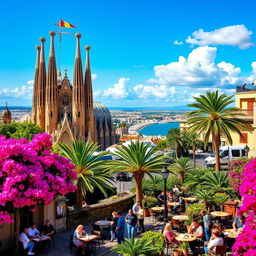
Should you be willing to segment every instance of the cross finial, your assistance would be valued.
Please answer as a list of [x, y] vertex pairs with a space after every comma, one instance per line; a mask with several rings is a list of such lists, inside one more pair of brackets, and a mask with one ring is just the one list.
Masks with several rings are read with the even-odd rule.
[[66, 68], [64, 71], [64, 77], [67, 78], [69, 76], [67, 74], [68, 70]]
[[6, 104], [6, 110], [8, 107], [7, 100], [5, 104]]

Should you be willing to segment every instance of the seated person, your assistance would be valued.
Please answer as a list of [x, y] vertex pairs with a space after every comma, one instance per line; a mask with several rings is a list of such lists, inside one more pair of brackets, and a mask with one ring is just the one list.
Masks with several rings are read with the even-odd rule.
[[40, 236], [40, 232], [39, 231], [36, 227], [36, 223], [32, 223], [31, 227], [28, 229], [28, 236], [31, 238], [36, 238]]
[[166, 225], [164, 229], [163, 234], [165, 237], [167, 242], [170, 243], [174, 244], [179, 245], [179, 242], [175, 240], [175, 234], [172, 229], [172, 219], [170, 216], [168, 219], [168, 223]]
[[168, 201], [171, 202], [174, 200], [173, 196], [173, 192], [169, 192], [167, 198]]
[[52, 224], [51, 224], [49, 220], [46, 220], [45, 225], [43, 227], [42, 234], [45, 235], [46, 235], [52, 238], [54, 234], [54, 228]]
[[220, 233], [218, 229], [214, 229], [213, 231], [212, 229], [212, 234], [207, 246], [207, 247], [204, 248], [205, 253], [208, 253], [210, 251], [214, 251], [215, 248], [216, 250], [216, 246], [220, 246], [224, 244], [223, 238], [221, 236], [220, 238]]
[[83, 229], [83, 225], [78, 225], [75, 231], [74, 230], [73, 239], [73, 244], [78, 247], [86, 247], [86, 243], [83, 241], [79, 239], [82, 238], [83, 235], [86, 235], [86, 233]]
[[200, 225], [197, 219], [193, 219], [192, 223], [189, 228], [188, 231], [189, 234], [192, 234], [197, 237], [195, 241], [189, 242], [189, 244], [190, 248], [193, 253], [193, 255], [196, 255], [196, 251], [197, 251], [196, 247], [201, 244], [202, 240], [201, 240], [203, 236], [203, 229], [202, 225]]
[[23, 246], [24, 249], [28, 249], [28, 251], [27, 255], [32, 255], [36, 254], [32, 252], [33, 249], [35, 244], [34, 243], [28, 236], [28, 228], [23, 228], [23, 229], [19, 236], [19, 242], [22, 242]]
[[245, 217], [242, 215], [240, 216], [235, 217], [235, 218], [232, 225], [233, 229], [235, 230], [244, 228], [245, 224]]
[[179, 208], [180, 211], [185, 211], [185, 202], [183, 198], [181, 197], [179, 197], [179, 201], [177, 202], [181, 205], [174, 206], [173, 209], [172, 213], [175, 214]]
[[162, 206], [164, 203], [165, 198], [164, 193], [163, 191], [157, 198], [158, 202], [158, 206]]

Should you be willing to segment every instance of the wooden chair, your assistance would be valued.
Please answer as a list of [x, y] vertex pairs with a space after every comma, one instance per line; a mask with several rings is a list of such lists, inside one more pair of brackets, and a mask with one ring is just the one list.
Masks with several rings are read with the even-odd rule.
[[226, 256], [227, 246], [226, 244], [219, 246], [218, 247], [217, 245], [215, 251], [209, 251], [209, 252], [208, 254], [212, 256], [220, 255], [222, 256]]
[[150, 218], [152, 218], [155, 222], [156, 217], [156, 213], [151, 209], [149, 209]]
[[168, 252], [169, 248], [171, 249], [175, 249], [173, 248], [178, 247], [173, 243], [169, 242], [167, 238], [164, 236], [165, 240], [165, 247], [167, 255], [168, 255]]

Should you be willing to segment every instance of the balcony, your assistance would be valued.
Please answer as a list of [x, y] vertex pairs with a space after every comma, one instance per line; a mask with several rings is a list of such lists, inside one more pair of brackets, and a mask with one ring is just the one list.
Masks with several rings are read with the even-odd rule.
[[239, 112], [243, 114], [244, 116], [241, 117], [245, 119], [248, 120], [253, 120], [254, 112], [254, 110], [252, 109], [241, 109]]

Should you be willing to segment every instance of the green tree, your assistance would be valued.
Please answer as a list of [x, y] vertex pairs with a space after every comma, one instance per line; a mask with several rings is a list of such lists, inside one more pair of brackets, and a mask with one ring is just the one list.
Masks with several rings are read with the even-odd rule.
[[33, 123], [27, 122], [21, 123], [15, 122], [13, 122], [9, 124], [1, 124], [0, 127], [0, 134], [6, 136], [6, 138], [14, 138], [18, 139], [22, 138], [26, 138], [29, 140], [31, 140], [34, 136], [35, 134], [42, 133], [43, 131], [39, 126]]
[[246, 124], [245, 120], [241, 118], [242, 114], [240, 113], [240, 109], [235, 107], [229, 107], [229, 105], [233, 103], [232, 96], [228, 96], [224, 94], [219, 95], [218, 90], [214, 92], [207, 91], [205, 95], [201, 95], [198, 97], [194, 97], [195, 103], [187, 105], [196, 109], [186, 114], [189, 116], [188, 123], [191, 125], [189, 129], [190, 132], [195, 132], [199, 134], [205, 133], [204, 141], [205, 147], [209, 140], [210, 136], [212, 136], [216, 159], [216, 170], [219, 171], [220, 169], [220, 156], [219, 158], [220, 139], [221, 135], [225, 135], [231, 145], [232, 145], [232, 138], [230, 132], [231, 131], [235, 132], [241, 135], [241, 129], [245, 128], [250, 129], [251, 125]]
[[152, 250], [154, 250], [153, 246], [151, 245], [150, 241], [146, 240], [138, 239], [125, 239], [125, 240], [122, 244], [118, 244], [117, 247], [116, 247], [111, 250], [123, 256], [146, 256], [150, 254]]
[[185, 180], [185, 184], [184, 182], [185, 188], [186, 186], [188, 190], [194, 193], [195, 191], [199, 190], [201, 185], [204, 181], [205, 176], [207, 173], [212, 171], [212, 169], [208, 168], [196, 168], [191, 170], [187, 172], [186, 171]]
[[114, 170], [116, 172], [131, 172], [136, 183], [136, 199], [142, 203], [142, 181], [145, 173], [156, 172], [161, 170], [165, 164], [163, 156], [156, 155], [156, 149], [152, 148], [148, 145], [138, 141], [136, 143], [132, 142], [130, 145], [121, 147], [116, 149], [115, 153], [111, 153], [121, 159], [121, 161], [109, 161], [108, 166], [110, 170]]
[[156, 148], [159, 150], [164, 151], [167, 147], [167, 140], [159, 140], [161, 141], [157, 142]]
[[87, 191], [89, 192], [93, 192], [95, 188], [99, 189], [103, 193], [106, 198], [107, 196], [107, 190], [111, 189], [113, 179], [109, 173], [105, 169], [104, 161], [100, 158], [107, 153], [103, 152], [98, 154], [95, 154], [99, 147], [96, 143], [77, 141], [72, 141], [71, 145], [61, 144], [58, 145], [58, 148], [61, 155], [71, 160], [71, 161], [75, 166], [75, 170], [78, 176], [78, 180], [76, 181], [77, 187], [77, 205], [80, 209], [82, 206], [82, 201], [85, 196]]
[[182, 157], [181, 158], [177, 158], [171, 166], [170, 164], [170, 169], [173, 173], [177, 173], [179, 174], [181, 178], [182, 184], [184, 183], [185, 174], [193, 169], [193, 165], [191, 160], [190, 158]]
[[176, 154], [176, 158], [180, 157], [179, 156], [179, 150], [183, 145], [183, 134], [180, 128], [173, 128], [169, 130], [167, 136], [167, 143], [171, 146], [175, 147]]
[[204, 144], [203, 143], [199, 138], [199, 135], [196, 133], [190, 133], [186, 132], [186, 135], [184, 137], [187, 141], [187, 146], [192, 149], [193, 153], [193, 159], [194, 169], [196, 165], [195, 155], [196, 149], [196, 148], [200, 147]]

